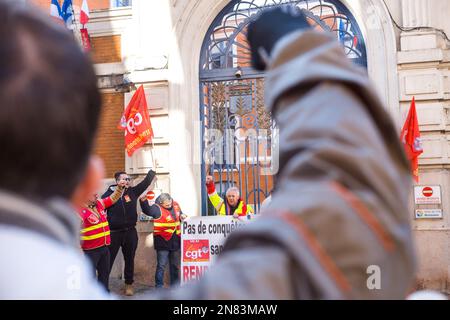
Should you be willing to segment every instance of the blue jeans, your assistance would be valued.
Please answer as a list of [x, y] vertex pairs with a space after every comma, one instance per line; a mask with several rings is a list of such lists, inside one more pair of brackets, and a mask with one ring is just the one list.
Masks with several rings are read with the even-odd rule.
[[164, 274], [167, 263], [169, 263], [170, 277], [170, 285], [173, 286], [178, 282], [179, 278], [180, 251], [157, 250], [157, 264], [155, 276], [155, 282], [156, 288], [162, 288], [164, 284]]

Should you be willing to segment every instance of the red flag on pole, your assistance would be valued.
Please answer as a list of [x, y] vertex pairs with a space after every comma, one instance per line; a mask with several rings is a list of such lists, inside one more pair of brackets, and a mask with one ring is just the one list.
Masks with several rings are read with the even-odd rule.
[[406, 154], [411, 163], [412, 173], [414, 178], [416, 182], [419, 182], [418, 165], [418, 159], [419, 155], [423, 153], [423, 151], [420, 138], [420, 134], [417, 116], [415, 105], [415, 98], [413, 97], [408, 115], [405, 121], [405, 123], [401, 132], [400, 139], [404, 146]]
[[91, 49], [91, 45], [89, 36], [88, 31], [86, 28], [81, 28], [80, 30], [81, 40], [83, 47], [85, 51], [90, 51]]
[[135, 93], [125, 110], [118, 127], [120, 129], [125, 130], [125, 143], [128, 156], [132, 156], [135, 151], [146, 143], [149, 139], [151, 140], [154, 136], [150, 119], [147, 108], [147, 104], [143, 85], [141, 85]]

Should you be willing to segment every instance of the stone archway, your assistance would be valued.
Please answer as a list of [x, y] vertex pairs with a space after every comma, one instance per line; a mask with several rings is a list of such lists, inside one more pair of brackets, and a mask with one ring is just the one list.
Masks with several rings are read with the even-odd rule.
[[366, 44], [369, 76], [373, 82], [381, 98], [397, 126], [400, 126], [400, 117], [399, 90], [397, 70], [397, 43], [393, 25], [390, 19], [389, 13], [385, 5], [382, 0], [361, 0], [357, 1], [345, 0], [341, 0], [344, 5], [352, 12], [360, 27], [366, 40]]

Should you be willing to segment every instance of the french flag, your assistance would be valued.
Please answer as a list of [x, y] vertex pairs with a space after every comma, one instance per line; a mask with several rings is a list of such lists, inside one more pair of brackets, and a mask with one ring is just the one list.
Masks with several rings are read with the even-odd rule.
[[83, 26], [84, 25], [89, 22], [89, 9], [88, 5], [87, 0], [83, 0], [83, 1], [80, 12], [80, 22]]
[[52, 0], [50, 6], [50, 15], [59, 21], [63, 21], [61, 8], [58, 0]]

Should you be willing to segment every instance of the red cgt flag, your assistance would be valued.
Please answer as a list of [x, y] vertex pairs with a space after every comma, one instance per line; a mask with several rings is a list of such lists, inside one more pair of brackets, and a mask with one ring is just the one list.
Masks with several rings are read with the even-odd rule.
[[415, 105], [415, 98], [413, 97], [408, 115], [405, 121], [405, 123], [401, 132], [400, 139], [404, 146], [407, 157], [411, 163], [412, 173], [414, 178], [416, 182], [419, 182], [418, 165], [418, 159], [419, 155], [423, 153], [423, 151], [420, 138], [420, 134], [417, 116]]
[[127, 154], [131, 157], [134, 152], [135, 151], [146, 143], [150, 138], [150, 140], [154, 137], [150, 118], [147, 109], [147, 104], [143, 85], [141, 85], [135, 93], [125, 110], [118, 127], [120, 129], [125, 130], [125, 142]]

